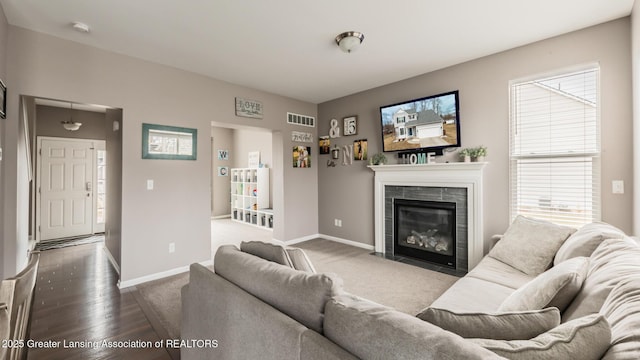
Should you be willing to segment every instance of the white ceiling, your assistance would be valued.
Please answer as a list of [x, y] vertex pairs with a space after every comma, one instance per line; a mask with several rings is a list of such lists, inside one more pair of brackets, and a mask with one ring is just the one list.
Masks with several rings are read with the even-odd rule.
[[[314, 103], [319, 103], [432, 71], [469, 60], [625, 16], [630, 14], [634, 0], [394, 0], [273, 0], [269, 1], [231, 0], [0, 0], [10, 24], [143, 59], [198, 73], [218, 79]], [[334, 42], [336, 34], [351, 30], [363, 32], [366, 37], [359, 51], [349, 54], [341, 52]], [[69, 26], [72, 21], [86, 22], [91, 28], [90, 34], [77, 33]]]

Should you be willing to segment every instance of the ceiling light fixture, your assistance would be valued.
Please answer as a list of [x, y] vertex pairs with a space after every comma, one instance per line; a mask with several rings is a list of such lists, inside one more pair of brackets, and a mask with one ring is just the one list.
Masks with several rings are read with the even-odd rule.
[[348, 31], [350, 32], [345, 32], [338, 35], [335, 39], [337, 44], [343, 52], [349, 53], [355, 51], [360, 45], [364, 39], [364, 35], [362, 33], [353, 31]]
[[77, 131], [81, 127], [82, 123], [73, 121], [72, 117], [73, 105], [74, 104], [70, 103], [69, 120], [61, 122], [65, 130], [70, 131]]
[[75, 30], [82, 33], [89, 33], [90, 31], [90, 29], [88, 25], [84, 23], [80, 22], [72, 22], [71, 24], [74, 30]]

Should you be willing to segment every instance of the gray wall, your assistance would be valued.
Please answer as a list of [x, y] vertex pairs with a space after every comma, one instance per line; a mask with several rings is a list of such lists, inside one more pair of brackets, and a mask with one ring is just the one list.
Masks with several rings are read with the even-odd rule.
[[[341, 118], [356, 113], [359, 117], [358, 135], [339, 139], [335, 142], [342, 146], [356, 138], [369, 138], [369, 153], [373, 154], [381, 150], [379, 106], [459, 89], [461, 118], [461, 135], [463, 147], [487, 145], [489, 165], [485, 168], [484, 209], [484, 231], [486, 240], [493, 234], [504, 232], [509, 223], [509, 80], [592, 62], [599, 62], [601, 67], [602, 163], [602, 219], [630, 233], [632, 226], [632, 117], [630, 45], [630, 19], [624, 18], [615, 21], [471, 61], [427, 74], [324, 103], [318, 106], [320, 135], [328, 134], [330, 118]], [[319, 172], [319, 227], [321, 233], [372, 245], [374, 237], [373, 210], [373, 173], [361, 163], [356, 162], [351, 166], [337, 166], [331, 169], [321, 164]], [[612, 179], [622, 179], [628, 184], [625, 195], [611, 195], [611, 183]], [[334, 227], [334, 218], [342, 219], [342, 228]]]
[[[122, 124], [123, 113], [121, 109], [108, 109], [104, 115], [104, 132], [106, 140], [106, 150], [107, 154], [106, 161], [106, 212], [105, 235], [105, 245], [114, 262], [117, 264], [119, 271], [121, 267], [122, 213], [122, 181], [123, 177], [122, 164], [122, 142], [123, 122]], [[118, 121], [119, 125], [119, 130], [114, 130], [113, 123]]]
[[[213, 143], [212, 154], [212, 217], [219, 217], [228, 216], [230, 213], [230, 175], [222, 177], [217, 175], [219, 166], [225, 166], [230, 169], [235, 167], [234, 162], [236, 155], [233, 150], [234, 138], [234, 130], [228, 128], [212, 127], [211, 134]], [[227, 150], [229, 153], [229, 160], [218, 160], [217, 155], [217, 150]]]
[[[236, 129], [234, 132], [234, 167], [240, 168], [244, 168], [248, 167], [248, 152], [260, 151], [260, 162], [270, 169], [273, 165], [272, 145], [273, 141], [273, 137], [271, 131], [261, 131], [245, 129]], [[273, 170], [269, 170], [270, 178], [269, 187], [270, 203], [270, 207], [273, 207]], [[292, 225], [287, 223], [287, 226]], [[286, 161], [284, 164], [287, 165]]]
[[[316, 116], [316, 105], [216, 80], [195, 74], [121, 55], [16, 27], [10, 26], [8, 44], [8, 82], [13, 85], [9, 95], [5, 153], [12, 163], [8, 172], [5, 195], [15, 192], [24, 180], [18, 177], [17, 117], [18, 94], [22, 94], [87, 103], [102, 104], [123, 110], [122, 139], [123, 145], [121, 263], [121, 280], [126, 282], [209, 259], [211, 244], [210, 222], [211, 208], [211, 145], [210, 141], [211, 119], [239, 126], [254, 126], [283, 132], [281, 148], [291, 148], [290, 132], [300, 127], [285, 124], [286, 111]], [[279, 196], [281, 206], [275, 209], [274, 237], [281, 240], [289, 240], [318, 233], [317, 168], [297, 171], [290, 166], [289, 155], [280, 150], [272, 156], [287, 156], [287, 161], [274, 159], [274, 167], [289, 192], [274, 192], [274, 199]], [[199, 135], [197, 161], [141, 160], [141, 126], [143, 122], [197, 128]], [[262, 101], [264, 108], [264, 118], [259, 120], [235, 116], [234, 100], [235, 96]], [[29, 212], [22, 209], [23, 201], [5, 201], [5, 223], [11, 223]], [[5, 227], [5, 238], [19, 236], [18, 242], [26, 242], [27, 226]], [[155, 190], [146, 190], [146, 179], [155, 179]], [[169, 254], [167, 245], [173, 241], [176, 246], [175, 253]], [[306, 198], [299, 197], [298, 186], [303, 183]]]
[[[74, 109], [73, 111], [67, 108], [63, 108], [41, 105], [37, 105], [36, 108], [37, 113], [36, 118], [36, 136], [42, 136], [102, 140], [106, 140], [105, 131], [105, 113], [98, 112], [84, 111]], [[82, 123], [82, 126], [76, 131], [66, 131], [60, 122], [69, 120], [70, 114], [73, 121]]]

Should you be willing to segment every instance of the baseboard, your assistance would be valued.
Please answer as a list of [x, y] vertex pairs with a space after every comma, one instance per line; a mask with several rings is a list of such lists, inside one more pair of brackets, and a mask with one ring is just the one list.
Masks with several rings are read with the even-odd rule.
[[[122, 289], [140, 284], [151, 281], [156, 280], [175, 275], [189, 271], [190, 265], [184, 266], [157, 273], [129, 280], [122, 282], [118, 282], [118, 288]], [[204, 266], [209, 266], [213, 264], [213, 260], [207, 260], [199, 263]]]
[[353, 241], [328, 235], [320, 234], [319, 233], [318, 237], [332, 241], [360, 248], [371, 251], [374, 251], [374, 245], [363, 244], [363, 243]]
[[107, 248], [106, 244], [103, 244], [103, 249], [106, 254], [109, 261], [119, 276], [121, 274], [119, 265], [117, 263], [115, 259], [108, 248]]
[[227, 214], [229, 215], [212, 216], [211, 219], [213, 220], [217, 220], [222, 219], [231, 218], [231, 214]]
[[294, 239], [286, 241], [275, 240], [278, 241], [279, 241], [285, 244], [286, 245], [292, 245], [296, 244], [310, 240], [316, 239], [322, 236], [319, 234], [312, 234], [314, 235], [310, 235], [303, 237]]
[[321, 234], [316, 234], [286, 241], [279, 241], [287, 245], [292, 245], [300, 243], [306, 241], [321, 238], [332, 241], [360, 248], [371, 251], [373, 251], [375, 246], [366, 244], [332, 236]]

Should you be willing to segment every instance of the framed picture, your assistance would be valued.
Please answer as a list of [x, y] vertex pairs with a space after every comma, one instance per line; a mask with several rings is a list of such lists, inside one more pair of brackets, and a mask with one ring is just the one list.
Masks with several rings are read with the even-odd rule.
[[222, 167], [218, 167], [218, 176], [228, 176], [229, 174], [229, 168], [226, 166], [220, 166]]
[[0, 118], [5, 119], [6, 119], [6, 93], [7, 89], [4, 83], [0, 79], [0, 97], [1, 95], [0, 104]]
[[263, 118], [263, 104], [259, 101], [246, 99], [235, 97], [235, 104], [236, 116], [246, 117], [259, 119]]
[[354, 135], [358, 134], [357, 133], [357, 116], [348, 116], [350, 117], [345, 117], [343, 120], [344, 127], [343, 131], [345, 136]]
[[307, 168], [311, 167], [311, 147], [301, 146], [293, 146], [293, 168]]
[[196, 160], [197, 156], [197, 129], [186, 128], [142, 123], [142, 159], [149, 159], [186, 160]]
[[355, 140], [353, 146], [353, 159], [356, 160], [367, 160], [368, 144], [366, 139], [363, 139], [359, 140]]
[[330, 140], [329, 136], [323, 136], [319, 137], [319, 153], [322, 154], [329, 154], [330, 152]]

